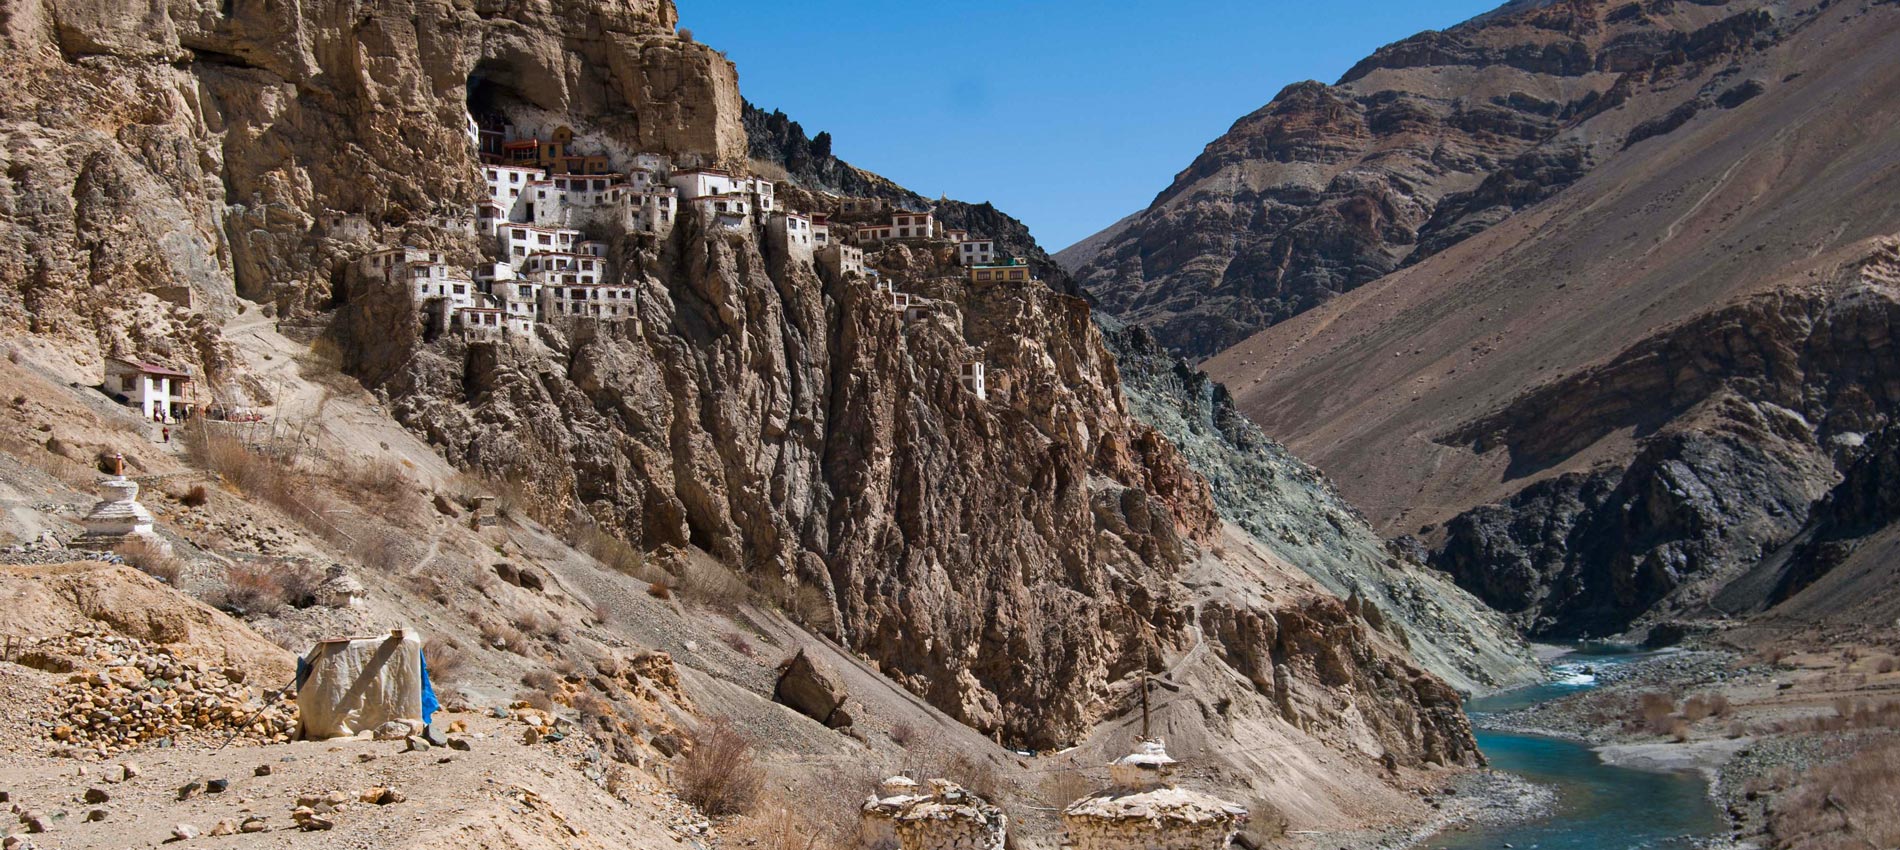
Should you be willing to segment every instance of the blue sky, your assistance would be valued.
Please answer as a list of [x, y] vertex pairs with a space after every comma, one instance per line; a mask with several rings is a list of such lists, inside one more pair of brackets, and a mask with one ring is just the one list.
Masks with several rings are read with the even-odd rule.
[[1422, 30], [1446, 28], [1500, 4], [1501, 0], [1337, 0], [1328, 3], [1221, 0], [1163, 3], [1128, 0], [1048, 0], [1026, 3], [973, 0], [943, 5], [866, 0], [678, 0], [681, 25], [735, 60], [744, 96], [766, 109], [781, 109], [812, 133], [829, 130], [838, 156], [926, 195], [986, 201], [1027, 222], [1042, 245], [1053, 252], [1147, 205], [1205, 145], [1291, 82], [1309, 79], [1331, 82], [1373, 49]]

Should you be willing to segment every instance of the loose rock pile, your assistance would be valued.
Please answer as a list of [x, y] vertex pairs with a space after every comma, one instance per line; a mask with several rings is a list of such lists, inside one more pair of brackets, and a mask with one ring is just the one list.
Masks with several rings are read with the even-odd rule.
[[110, 635], [75, 634], [47, 640], [30, 650], [34, 656], [74, 671], [68, 681], [49, 697], [54, 713], [49, 734], [53, 740], [108, 756], [194, 732], [235, 733], [254, 741], [272, 743], [290, 741], [297, 727], [296, 704], [279, 696], [267, 707], [259, 690], [243, 683], [242, 671], [177, 658], [169, 649], [136, 639]]

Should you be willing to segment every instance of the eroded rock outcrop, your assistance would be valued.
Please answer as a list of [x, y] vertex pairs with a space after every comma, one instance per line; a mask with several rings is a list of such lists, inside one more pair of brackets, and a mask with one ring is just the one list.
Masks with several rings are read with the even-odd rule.
[[544, 110], [594, 113], [637, 149], [696, 155], [711, 161], [744, 162], [745, 139], [733, 66], [710, 48], [675, 38], [676, 11], [667, 0], [448, 5], [410, 2], [363, 7], [319, 0], [296, 3], [54, 3], [26, 0], [8, 8], [3, 36], [8, 55], [0, 113], [9, 138], [0, 213], [0, 295], [16, 308], [0, 312], [8, 328], [101, 345], [106, 352], [151, 351], [201, 367], [214, 382], [226, 381], [229, 352], [217, 338], [216, 323], [238, 310], [237, 294], [291, 317], [330, 307], [342, 268], [370, 245], [396, 241], [470, 249], [455, 218], [466, 221], [479, 185], [465, 132], [469, 89], [479, 86]]
[[1515, 636], [1511, 624], [1399, 547], [1389, 546], [1321, 473], [1266, 436], [1235, 408], [1227, 388], [1163, 350], [1147, 330], [1100, 316], [1120, 369], [1132, 414], [1163, 432], [1195, 469], [1207, 478], [1222, 515], [1333, 593], [1366, 612], [1364, 617], [1405, 645], [1419, 663], [1463, 691], [1485, 690], [1535, 680], [1541, 669]]
[[[1824, 540], [1864, 536], [1883, 523], [1878, 497], [1865, 490], [1881, 460], [1884, 434], [1900, 401], [1889, 375], [1900, 308], [1892, 287], [1893, 249], [1891, 244], [1832, 284], [1756, 296], [1660, 334], [1596, 369], [1554, 383], [1445, 437], [1446, 441], [1509, 452], [1512, 475], [1531, 476], [1629, 428], [1642, 437], [1630, 462], [1537, 480], [1503, 503], [1475, 508], [1451, 520], [1430, 562], [1495, 606], [1520, 618], [1531, 633], [1558, 636], [1614, 634], [1642, 618], [1743, 613], [1780, 600], [1825, 571]], [[1757, 577], [1731, 587], [1798, 534], [1812, 540], [1769, 581]]]

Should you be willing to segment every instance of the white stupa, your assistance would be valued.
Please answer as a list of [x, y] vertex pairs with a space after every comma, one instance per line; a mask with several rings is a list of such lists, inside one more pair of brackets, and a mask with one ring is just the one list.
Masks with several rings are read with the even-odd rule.
[[1110, 763], [1112, 788], [1078, 799], [1063, 810], [1062, 817], [1065, 832], [1076, 850], [1145, 850], [1156, 847], [1171, 850], [1218, 850], [1229, 847], [1235, 833], [1247, 820], [1247, 809], [1206, 794], [1174, 787], [1169, 781], [1178, 763], [1167, 754], [1163, 742], [1157, 739], [1139, 739], [1135, 751]]
[[83, 548], [110, 549], [130, 538], [144, 539], [164, 548], [170, 548], [155, 532], [153, 515], [136, 500], [140, 490], [138, 483], [124, 475], [123, 455], [113, 455], [115, 475], [99, 483], [101, 499], [80, 522], [85, 531], [78, 543]]

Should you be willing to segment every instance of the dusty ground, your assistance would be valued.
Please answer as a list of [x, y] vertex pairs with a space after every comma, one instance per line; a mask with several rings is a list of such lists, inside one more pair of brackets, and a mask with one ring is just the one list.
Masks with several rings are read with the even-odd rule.
[[[261, 315], [239, 316], [228, 330], [272, 397], [267, 424], [223, 431], [286, 457], [295, 482], [289, 494], [208, 473], [203, 461], [88, 387], [91, 365], [34, 348], [18, 364], [1, 359], [0, 553], [49, 533], [68, 538], [92, 502], [98, 454], [121, 451], [177, 557], [176, 590], [127, 570], [97, 605], [70, 605], [56, 578], [106, 568], [49, 566], [58, 553], [4, 555], [25, 563], [0, 568], [0, 591], [12, 609], [42, 612], [0, 624], [17, 643], [83, 628], [140, 631], [103, 612], [150, 611], [191, 626], [175, 648], [251, 667], [254, 683], [280, 680], [292, 657], [318, 638], [407, 627], [444, 642], [462, 663], [434, 670], [437, 684], [481, 738], [468, 753], [402, 753], [398, 744], [353, 741], [262, 746], [242, 740], [219, 752], [203, 734], [130, 754], [146, 774], [123, 787], [108, 787], [105, 820], [86, 823], [85, 789], [121, 759], [65, 758], [47, 737], [46, 695], [58, 676], [0, 660], [8, 709], [0, 719], [0, 787], [53, 825], [38, 848], [151, 846], [183, 821], [206, 833], [221, 819], [268, 815], [270, 830], [247, 838], [199, 838], [187, 846], [263, 842], [271, 846], [434, 848], [773, 846], [785, 835], [819, 836], [813, 848], [847, 843], [860, 801], [882, 775], [947, 776], [993, 794], [1011, 813], [1021, 847], [1056, 846], [1059, 806], [1104, 783], [1106, 761], [1124, 752], [1138, 725], [1132, 714], [1102, 726], [1066, 754], [1015, 754], [947, 718], [852, 655], [748, 596], [714, 561], [693, 550], [659, 553], [647, 562], [611, 566], [504, 500], [499, 523], [471, 524], [466, 495], [507, 492], [466, 478], [385, 415], [376, 399], [335, 374]], [[1289, 847], [1390, 846], [1425, 822], [1472, 815], [1483, 795], [1457, 795], [1465, 778], [1456, 770], [1409, 770], [1392, 780], [1361, 741], [1317, 737], [1265, 714], [1211, 722], [1219, 693], [1252, 687], [1204, 647], [1164, 659], [1181, 694], [1158, 702], [1155, 715], [1176, 754], [1194, 762], [1185, 784], [1213, 787], [1254, 784], [1262, 795], [1242, 802], [1286, 816]], [[751, 739], [769, 780], [753, 815], [698, 825], [667, 793], [675, 765], [653, 742], [722, 715]], [[829, 662], [846, 683], [855, 726], [835, 732], [771, 700], [776, 662], [801, 648]], [[555, 715], [586, 724], [594, 697], [606, 698], [631, 736], [625, 762], [613, 763], [592, 734], [572, 735], [558, 746], [521, 744], [521, 727], [484, 714], [524, 698], [552, 698]], [[302, 601], [232, 605], [233, 576], [249, 568], [271, 576], [342, 571], [362, 583], [361, 605], [334, 608]], [[1307, 578], [1266, 552], [1253, 552], [1196, 579], [1211, 592], [1316, 593]], [[350, 803], [330, 834], [287, 829], [290, 804], [316, 790], [356, 794], [377, 783], [394, 784], [408, 799], [387, 807]], [[623, 670], [653, 652], [666, 653], [679, 682], [675, 692], [631, 694], [600, 670]], [[192, 779], [229, 778], [229, 792], [178, 802], [174, 789]], [[187, 504], [190, 488], [203, 485], [207, 502]], [[656, 597], [651, 581], [670, 582], [677, 592]], [[1253, 545], [1236, 534], [1229, 549]]]

